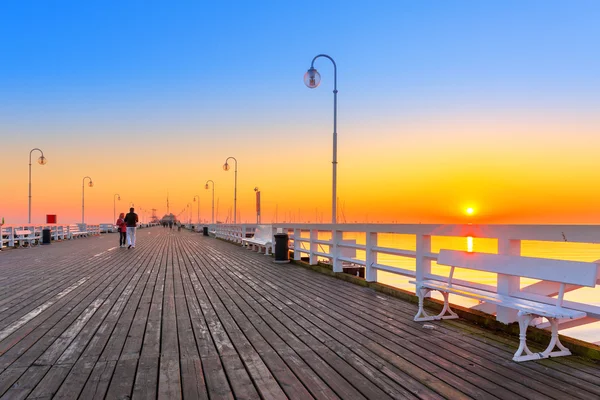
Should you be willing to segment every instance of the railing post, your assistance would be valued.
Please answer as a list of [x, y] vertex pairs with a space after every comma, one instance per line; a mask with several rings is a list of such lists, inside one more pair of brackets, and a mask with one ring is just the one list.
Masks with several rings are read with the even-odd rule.
[[333, 233], [332, 238], [333, 245], [330, 249], [332, 258], [333, 272], [343, 272], [342, 263], [339, 259], [340, 253], [340, 247], [337, 245], [342, 242], [343, 236], [343, 232], [338, 230], [335, 227], [332, 232]]
[[301, 229], [297, 228], [294, 228], [294, 245], [293, 243], [294, 259], [296, 261], [301, 260], [301, 254], [299, 250], [301, 247], [302, 243], [299, 239], [301, 238]]
[[312, 265], [317, 265], [318, 263], [318, 257], [316, 253], [318, 250], [318, 243], [316, 243], [316, 240], [318, 240], [318, 229], [311, 229], [310, 232], [310, 240], [309, 244], [310, 248], [309, 259], [309, 264]]
[[366, 266], [365, 277], [367, 282], [377, 282], [378, 274], [378, 270], [371, 265], [378, 263], [378, 253], [372, 249], [378, 245], [378, 234], [375, 232], [366, 232]]
[[431, 235], [417, 235], [416, 240], [416, 280], [421, 281], [425, 279], [425, 276], [431, 273], [431, 259], [427, 258], [425, 254], [431, 253]]
[[[497, 274], [497, 293], [508, 295], [511, 293], [520, 291], [520, 278], [521, 277], [501, 274]], [[521, 240], [512, 240], [505, 238], [500, 238], [498, 241], [498, 254], [511, 255], [519, 256], [521, 253]], [[496, 318], [497, 320], [506, 324], [513, 322], [517, 320], [517, 310], [500, 306], [496, 306]]]

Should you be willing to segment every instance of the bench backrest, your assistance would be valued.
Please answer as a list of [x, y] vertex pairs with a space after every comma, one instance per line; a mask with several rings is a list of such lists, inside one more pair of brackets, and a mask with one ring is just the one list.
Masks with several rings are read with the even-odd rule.
[[598, 264], [589, 262], [571, 261], [519, 256], [493, 254], [447, 250], [442, 249], [439, 253], [437, 263], [442, 265], [503, 274], [576, 285], [594, 287], [598, 277]]
[[258, 225], [255, 230], [254, 233], [254, 238], [268, 241], [272, 241], [273, 239], [273, 230], [271, 225]]

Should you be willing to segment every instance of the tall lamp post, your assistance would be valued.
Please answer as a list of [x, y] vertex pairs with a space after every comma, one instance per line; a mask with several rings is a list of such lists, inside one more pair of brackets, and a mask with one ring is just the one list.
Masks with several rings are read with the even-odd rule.
[[214, 218], [214, 181], [208, 179], [205, 185], [205, 189], [208, 190], [209, 188], [209, 187], [208, 183], [211, 182], [212, 184], [212, 224], [214, 224], [215, 223]]
[[199, 211], [200, 202], [200, 198], [199, 195], [195, 195], [194, 198], [194, 202], [196, 202], [196, 198], [198, 199], [197, 202], [197, 224], [200, 224]]
[[45, 165], [47, 163], [47, 159], [44, 156], [43, 151], [38, 148], [35, 148], [30, 151], [29, 160], [29, 180], [28, 211], [28, 223], [31, 223], [31, 196], [32, 198], [31, 191], [31, 179], [32, 153], [37, 150], [41, 153], [41, 155], [38, 159], [38, 163], [41, 165]]
[[336, 193], [337, 187], [337, 92], [338, 94], [337, 85], [337, 69], [335, 61], [329, 56], [325, 54], [319, 54], [312, 59], [311, 66], [304, 76], [304, 82], [306, 86], [312, 89], [318, 87], [321, 81], [321, 77], [317, 70], [314, 67], [314, 63], [317, 58], [322, 57], [328, 58], [333, 63], [334, 69], [334, 88], [333, 92], [334, 96], [334, 106], [333, 129], [333, 158], [332, 165], [333, 163], [332, 196], [332, 223], [337, 223], [337, 217]]
[[192, 208], [190, 203], [188, 203], [186, 207], [187, 208], [187, 212], [186, 215], [187, 213], [188, 223], [192, 224], [191, 223], [191, 216]]
[[234, 196], [234, 224], [236, 224], [237, 212], [236, 214], [237, 193], [237, 160], [233, 157], [228, 157], [223, 167], [224, 170], [227, 171], [230, 169], [228, 162], [229, 159], [233, 159], [235, 161], [235, 165]]
[[257, 224], [260, 224], [260, 216], [261, 212], [260, 207], [260, 189], [257, 187], [255, 187], [254, 190], [256, 193], [256, 211], [257, 217], [256, 215], [257, 220]]
[[113, 221], [116, 221], [116, 200], [119, 200], [120, 202], [120, 196], [119, 194], [115, 194], [113, 198]]
[[84, 195], [85, 183], [85, 179], [89, 179], [88, 187], [93, 187], [93, 183], [91, 178], [88, 176], [87, 176], [83, 178], [82, 183], [82, 224], [84, 224]]

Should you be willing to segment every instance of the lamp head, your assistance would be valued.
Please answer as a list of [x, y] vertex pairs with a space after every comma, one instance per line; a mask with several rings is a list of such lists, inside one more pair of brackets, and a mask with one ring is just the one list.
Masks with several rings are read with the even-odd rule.
[[88, 185], [89, 187], [93, 187], [93, 183], [90, 179], [90, 181]]
[[312, 67], [305, 73], [304, 78], [304, 82], [307, 87], [312, 88], [317, 88], [319, 85], [321, 81], [321, 77], [317, 70]]
[[205, 189], [208, 190], [209, 188], [209, 186], [207, 182], [205, 185]]
[[260, 188], [256, 187], [254, 189], [255, 192], [259, 191], [259, 189]]
[[226, 171], [228, 171], [230, 168], [229, 164], [227, 162], [223, 165], [223, 169]]
[[120, 196], [119, 194], [117, 200], [119, 200], [120, 202], [121, 198], [120, 200]]
[[45, 165], [47, 162], [47, 160], [43, 155], [38, 158], [38, 163], [41, 165]]
[[194, 197], [193, 201], [196, 202], [196, 197]]

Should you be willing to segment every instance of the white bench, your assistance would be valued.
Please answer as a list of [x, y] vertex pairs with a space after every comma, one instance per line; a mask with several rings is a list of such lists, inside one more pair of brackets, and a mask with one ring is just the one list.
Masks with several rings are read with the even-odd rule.
[[259, 252], [261, 248], [265, 247], [265, 255], [270, 255], [269, 250], [273, 251], [273, 246], [274, 242], [273, 235], [273, 229], [271, 225], [258, 225], [255, 230], [253, 238], [242, 238], [242, 245], [246, 245], [253, 250], [258, 250]]
[[[585, 311], [563, 308], [563, 300], [566, 284], [572, 285], [594, 287], [598, 277], [598, 264], [594, 263], [548, 259], [529, 257], [468, 252], [448, 250], [440, 250], [437, 260], [438, 265], [451, 266], [447, 281], [428, 279], [421, 281], [410, 281], [416, 285], [416, 293], [419, 299], [419, 309], [414, 321], [424, 321], [459, 318], [449, 307], [448, 298], [450, 293], [475, 299], [500, 306], [518, 310], [518, 320], [520, 331], [520, 345], [512, 359], [517, 362], [570, 355], [570, 351], [562, 345], [558, 337], [558, 319], [578, 319], [586, 316]], [[453, 284], [452, 280], [455, 268], [462, 268], [560, 283], [558, 298], [546, 297], [537, 301], [520, 297], [520, 291], [508, 294], [501, 294], [468, 286]], [[542, 353], [534, 353], [527, 348], [526, 339], [527, 329], [533, 317], [545, 317], [551, 325], [551, 339], [547, 348]], [[423, 307], [424, 298], [432, 290], [438, 290], [444, 297], [444, 306], [439, 315], [431, 316], [426, 313]]]
[[4, 247], [5, 247], [9, 246], [10, 247], [14, 246], [14, 240], [13, 231], [12, 227], [8, 227], [4, 228], [0, 225], [0, 250]]
[[80, 229], [79, 225], [75, 224], [73, 224], [68, 226], [68, 238], [70, 239], [74, 239], [79, 237], [82, 236], [86, 237], [88, 234], [87, 230], [80, 230]]
[[25, 247], [25, 245], [32, 247], [36, 246], [41, 238], [35, 233], [35, 229], [30, 229], [21, 227], [14, 229], [14, 241], [15, 245], [17, 244], [21, 247]]

